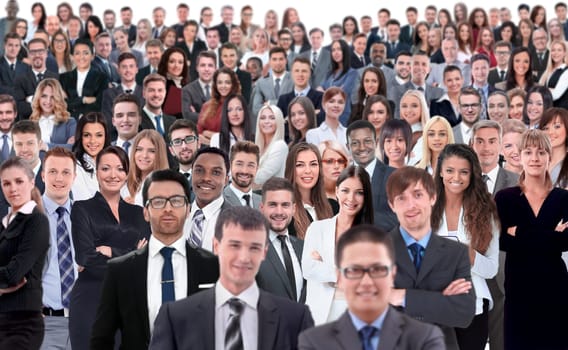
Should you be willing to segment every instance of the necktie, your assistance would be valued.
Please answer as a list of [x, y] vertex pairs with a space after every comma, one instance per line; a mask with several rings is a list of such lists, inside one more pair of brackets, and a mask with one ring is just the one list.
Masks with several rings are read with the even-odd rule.
[[275, 85], [274, 89], [275, 93], [275, 97], [278, 99], [279, 98], [280, 88], [280, 83], [281, 79], [280, 78], [276, 78], [275, 81]]
[[500, 80], [503, 81], [505, 80], [505, 72], [504, 70], [500, 70], [499, 76], [500, 74]]
[[126, 89], [125, 92], [127, 94], [132, 94], [133, 92], [133, 90], [131, 89]]
[[360, 61], [363, 65], [364, 67], [365, 63], [364, 56], [361, 56], [359, 57]]
[[544, 53], [542, 52], [540, 53], [538, 53], [539, 61], [542, 65], [544, 58]]
[[197, 247], [201, 247], [202, 239], [204, 216], [202, 209], [198, 209], [195, 213], [194, 215], [192, 224], [191, 229], [191, 234], [190, 239], [191, 243]]
[[190, 179], [190, 175], [192, 175], [188, 172], [185, 172], [184, 175], [188, 180]]
[[316, 67], [317, 63], [317, 51], [313, 51], [313, 54], [311, 67], [312, 71], [314, 71]]
[[70, 238], [68, 229], [64, 219], [64, 215], [67, 210], [63, 207], [58, 207], [56, 211], [58, 215], [56, 232], [57, 240], [58, 263], [59, 267], [61, 287], [62, 304], [65, 308], [69, 308], [69, 297], [74, 281], [73, 261], [72, 259]]
[[391, 50], [394, 54], [394, 52], [396, 48], [396, 42], [391, 42]]
[[277, 238], [280, 240], [282, 253], [283, 254], [284, 262], [285, 267], [292, 291], [294, 300], [295, 302], [297, 299], [297, 291], [296, 289], [295, 276], [291, 256], [290, 252], [286, 243], [286, 235], [277, 235]]
[[483, 182], [486, 183], [487, 183], [490, 178], [489, 177], [487, 174], [483, 174], [482, 177]]
[[421, 265], [424, 249], [420, 244], [416, 243], [412, 243], [412, 244], [407, 247], [409, 248], [411, 252], [413, 257], [413, 261], [417, 272], [419, 271]]
[[10, 63], [10, 68], [13, 72], [15, 69], [15, 64], [13, 63], [11, 65]]
[[44, 74], [42, 73], [38, 73], [37, 76], [37, 82], [39, 82], [43, 80], [44, 78]]
[[129, 148], [131, 145], [132, 144], [128, 141], [124, 141], [126, 142], [123, 142], [122, 147], [127, 154], [128, 156]]
[[176, 248], [168, 247], [163, 247], [160, 252], [164, 259], [164, 264], [162, 270], [162, 278], [161, 282], [162, 290], [162, 304], [167, 303], [165, 302], [175, 301], [175, 288], [174, 290], [175, 283], [173, 273], [172, 259], [172, 255]]
[[158, 39], [159, 35], [159, 32], [157, 28], [154, 28], [153, 31], [153, 37], [154, 39]]
[[368, 326], [364, 326], [360, 331], [359, 329], [359, 335], [363, 346], [362, 347], [363, 350], [374, 350], [371, 341], [373, 337], [378, 330], [376, 327], [371, 326], [367, 325]]
[[244, 307], [243, 302], [236, 298], [231, 298], [228, 302], [230, 309], [231, 313], [226, 331], [225, 338], [225, 350], [243, 350], [243, 344], [242, 335], [240, 327], [240, 317], [243, 311]]
[[111, 75], [111, 69], [108, 61], [107, 60], [103, 60], [104, 65], [107, 73], [110, 78]]
[[162, 116], [160, 115], [156, 115], [154, 116], [156, 123], [156, 131], [157, 131], [162, 135], [164, 135], [164, 131], [161, 125], [161, 120]]
[[481, 119], [482, 119], [487, 117], [486, 110], [486, 99], [485, 94], [482, 88], [479, 88], [478, 91], [480, 95], [481, 99], [481, 114], [480, 112]]
[[247, 207], [250, 207], [250, 195], [248, 194], [244, 194], [242, 197], [243, 200], [244, 198]]
[[5, 135], [2, 135], [3, 141], [2, 149], [1, 149], [3, 161], [9, 158], [10, 156], [10, 147], [7, 134], [3, 134]]
[[206, 100], [209, 100], [211, 98], [210, 91], [210, 86], [211, 85], [207, 84], [205, 86], [205, 96]]
[[419, 86], [418, 88], [417, 86], [417, 90], [423, 92], [424, 92], [424, 88], [421, 86]]

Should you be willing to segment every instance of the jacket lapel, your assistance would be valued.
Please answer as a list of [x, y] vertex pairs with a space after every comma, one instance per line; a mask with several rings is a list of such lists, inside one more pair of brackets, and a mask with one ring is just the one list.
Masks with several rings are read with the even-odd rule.
[[[202, 340], [203, 350], [215, 350], [215, 307], [216, 309], [215, 300], [215, 287], [208, 290], [203, 292], [203, 296], [200, 303], [197, 307], [199, 315], [202, 315], [201, 322], [195, 322], [195, 328], [203, 335], [199, 337]], [[201, 348], [198, 343], [194, 348]]]
[[[276, 305], [267, 297], [267, 293], [261, 291], [259, 296], [258, 309], [259, 336], [258, 345], [258, 349], [272, 349], [276, 348], [276, 340], [278, 337], [278, 311]], [[285, 339], [285, 336], [280, 338]]]
[[402, 318], [398, 312], [389, 306], [388, 309], [387, 314], [383, 323], [381, 331], [380, 329], [381, 334], [388, 334], [388, 337], [381, 337], [378, 348], [377, 350], [386, 350], [395, 349], [397, 343], [402, 334], [402, 329], [404, 322]]
[[420, 270], [417, 277], [416, 282], [418, 284], [426, 277], [436, 264], [438, 257], [443, 256], [443, 252], [440, 252], [446, 242], [442, 241], [446, 238], [442, 238], [433, 233], [432, 233], [429, 241], [424, 253], [424, 256], [421, 265]]
[[361, 348], [361, 341], [355, 328], [347, 312], [345, 312], [334, 324], [333, 330], [337, 341], [343, 350], [349, 350], [357, 348]]
[[278, 256], [276, 251], [272, 243], [268, 247], [267, 257], [268, 261], [273, 265], [275, 271], [278, 276], [284, 283], [288, 295], [291, 299], [293, 294], [291, 288], [286, 272], [279, 257]]
[[[416, 269], [414, 264], [411, 259], [404, 241], [400, 233], [398, 225], [391, 233], [395, 247], [395, 249], [397, 260], [397, 268], [403, 270], [410, 275], [413, 280], [416, 280], [417, 276]], [[424, 260], [421, 265], [424, 266]]]
[[148, 256], [149, 253], [147, 244], [140, 249], [134, 257], [132, 272], [134, 275], [134, 283], [132, 290], [134, 291], [133, 296], [137, 310], [137, 314], [141, 315], [142, 319], [142, 325], [144, 328], [144, 332], [149, 340], [150, 338], [149, 320], [148, 313], [147, 284]]

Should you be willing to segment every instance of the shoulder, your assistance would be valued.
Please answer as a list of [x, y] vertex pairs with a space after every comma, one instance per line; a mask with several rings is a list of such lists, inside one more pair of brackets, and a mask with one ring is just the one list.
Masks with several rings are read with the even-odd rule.
[[402, 313], [391, 307], [389, 313], [393, 313], [393, 317], [399, 318], [402, 322], [404, 329], [404, 334], [408, 337], [416, 338], [416, 340], [427, 338], [443, 337], [443, 333], [441, 331], [437, 326], [427, 323], [419, 321], [403, 313]]
[[[279, 312], [288, 314], [299, 315], [304, 314], [308, 310], [307, 306], [283, 297], [279, 296], [260, 290], [259, 304], [263, 304], [263, 305], [268, 307], [272, 304], [276, 307]], [[298, 319], [294, 320], [298, 322]]]
[[496, 202], [498, 203], [502, 201], [510, 201], [512, 198], [520, 196], [522, 192], [519, 186], [514, 186], [516, 187], [511, 187], [503, 189], [496, 194], [495, 197]]
[[209, 251], [199, 247], [193, 247], [188, 244], [186, 244], [186, 248], [188, 255], [189, 255], [193, 258], [205, 261], [211, 261], [217, 263], [218, 259], [216, 255], [215, 255]]
[[147, 245], [137, 250], [132, 251], [124, 255], [110, 259], [107, 263], [109, 267], [115, 267], [120, 266], [129, 265], [138, 259], [148, 255], [148, 249]]

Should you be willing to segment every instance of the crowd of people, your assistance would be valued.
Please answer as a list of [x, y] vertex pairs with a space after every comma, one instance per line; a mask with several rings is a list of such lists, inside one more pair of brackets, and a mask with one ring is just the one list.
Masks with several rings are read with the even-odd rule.
[[568, 350], [564, 319], [568, 311], [568, 231], [568, 35], [567, 4], [558, 2], [549, 16], [543, 6], [518, 5], [515, 24], [510, 8], [470, 9], [460, 1], [451, 9], [407, 7], [405, 21], [391, 17], [388, 7], [378, 10], [376, 27], [372, 15], [348, 16], [326, 28], [307, 28], [294, 8], [266, 13], [263, 25], [253, 23], [253, 6], [240, 8], [241, 23], [234, 23], [234, 6], [220, 8], [222, 23], [214, 24], [212, 7], [201, 7], [198, 21], [191, 19], [189, 4], [176, 5], [177, 23], [167, 26], [165, 9], [159, 6], [135, 23], [131, 7], [121, 7], [119, 17], [111, 8], [96, 16], [90, 3], [80, 4], [78, 16], [70, 4], [62, 1], [51, 15], [42, 2], [32, 4], [30, 21], [19, 17], [17, 0], [7, 0], [6, 17], [0, 18], [0, 247], [0, 349], [348, 349]]

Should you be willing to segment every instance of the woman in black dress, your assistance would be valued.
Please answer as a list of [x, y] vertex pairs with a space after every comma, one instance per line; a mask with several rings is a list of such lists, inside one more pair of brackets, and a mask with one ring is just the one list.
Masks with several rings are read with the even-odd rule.
[[120, 196], [120, 191], [126, 181], [129, 166], [126, 153], [120, 148], [116, 146], [110, 146], [98, 153], [96, 164], [97, 169], [96, 173], [100, 189], [92, 199], [74, 202], [71, 212], [72, 233], [75, 250], [75, 256], [76, 262], [79, 266], [79, 275], [70, 296], [70, 309], [69, 330], [72, 349], [88, 349], [91, 331], [100, 297], [100, 291], [108, 259], [123, 255], [142, 246], [150, 234], [149, 226], [144, 219], [142, 207], [126, 203]]
[[520, 143], [522, 171], [519, 181], [520, 186], [505, 189], [497, 193], [495, 198], [501, 223], [500, 249], [507, 253], [505, 265], [505, 307], [504, 311], [505, 325], [504, 331], [505, 349], [568, 349], [568, 335], [565, 329], [568, 310], [568, 272], [561, 257], [562, 251], [568, 251], [568, 223], [568, 191], [558, 188], [554, 188], [548, 172], [548, 167], [551, 156], [551, 145], [546, 135], [541, 130], [528, 130], [523, 136]]

